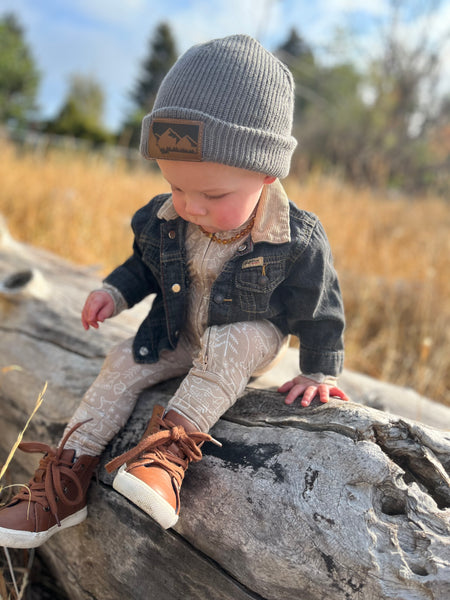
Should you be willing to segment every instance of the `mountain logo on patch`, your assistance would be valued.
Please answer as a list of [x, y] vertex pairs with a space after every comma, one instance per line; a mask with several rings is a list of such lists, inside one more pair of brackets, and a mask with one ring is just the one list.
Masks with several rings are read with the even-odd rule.
[[178, 119], [173, 119], [155, 118], [152, 122], [150, 127], [148, 145], [149, 156], [153, 158], [177, 160], [198, 161], [202, 161], [202, 146], [203, 122]]

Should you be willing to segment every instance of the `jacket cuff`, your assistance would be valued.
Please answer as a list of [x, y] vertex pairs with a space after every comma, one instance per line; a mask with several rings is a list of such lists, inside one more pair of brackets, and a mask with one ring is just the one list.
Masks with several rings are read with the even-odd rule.
[[338, 377], [342, 371], [344, 360], [344, 350], [326, 350], [318, 351], [303, 347], [300, 347], [300, 371], [305, 374], [312, 373], [322, 373], [334, 377]]
[[109, 294], [112, 299], [114, 303], [114, 311], [111, 317], [114, 317], [121, 313], [121, 312], [129, 307], [124, 297], [120, 291], [114, 286], [110, 284], [104, 282], [103, 287], [93, 291], [103, 291]]
[[337, 377], [320, 373], [302, 373], [302, 376], [311, 380], [316, 383], [321, 384], [326, 384], [332, 386], [336, 386], [337, 382]]

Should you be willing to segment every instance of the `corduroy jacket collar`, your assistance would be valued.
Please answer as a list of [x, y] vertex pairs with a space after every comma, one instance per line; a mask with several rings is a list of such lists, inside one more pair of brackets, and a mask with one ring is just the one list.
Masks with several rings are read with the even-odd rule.
[[[291, 241], [289, 215], [289, 202], [285, 191], [278, 178], [274, 183], [264, 186], [258, 205], [254, 225], [251, 234], [252, 239], [254, 243], [261, 242], [268, 242], [274, 244], [279, 244]], [[158, 218], [168, 221], [175, 219], [178, 217], [172, 202], [172, 197], [170, 196], [157, 213]]]

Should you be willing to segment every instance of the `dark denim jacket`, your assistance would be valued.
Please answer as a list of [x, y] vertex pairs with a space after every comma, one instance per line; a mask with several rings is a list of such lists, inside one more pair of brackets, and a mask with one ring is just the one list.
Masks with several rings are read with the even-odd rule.
[[[301, 345], [300, 368], [303, 373], [323, 373], [327, 375], [339, 375], [343, 365], [343, 343], [344, 315], [341, 295], [328, 241], [318, 218], [290, 203], [291, 242], [279, 244], [260, 242], [254, 244], [250, 236], [240, 245], [236, 254], [225, 265], [212, 286], [209, 305], [208, 326], [241, 321], [269, 319], [285, 334], [294, 334], [299, 337]], [[156, 362], [162, 349], [174, 349], [186, 318], [187, 295], [189, 284], [184, 242], [186, 223], [181, 217], [168, 221], [158, 219], [157, 213], [169, 195], [165, 194], [156, 197], [133, 216], [132, 227], [135, 235], [133, 255], [106, 278], [105, 282], [119, 289], [130, 307], [151, 293], [157, 293], [148, 316], [139, 327], [134, 343], [134, 356], [137, 363]]]

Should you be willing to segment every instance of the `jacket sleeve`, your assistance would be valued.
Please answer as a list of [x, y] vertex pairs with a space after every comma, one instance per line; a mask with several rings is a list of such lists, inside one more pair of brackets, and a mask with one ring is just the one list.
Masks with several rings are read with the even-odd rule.
[[300, 369], [302, 373], [322, 373], [326, 375], [337, 376], [342, 372], [344, 356], [343, 333], [345, 325], [343, 303], [337, 275], [333, 265], [333, 260], [329, 243], [322, 225], [317, 220], [311, 232], [309, 242], [292, 266], [283, 287], [289, 331], [298, 336], [300, 340]]
[[104, 279], [104, 283], [111, 285], [118, 289], [123, 296], [129, 308], [133, 306], [151, 293], [156, 293], [159, 289], [158, 282], [147, 265], [142, 261], [142, 245], [140, 241], [143, 233], [144, 229], [152, 218], [156, 218], [150, 208], [150, 203], [136, 212], [132, 220], [132, 228], [134, 233], [133, 254], [121, 265], [115, 269]]

